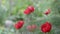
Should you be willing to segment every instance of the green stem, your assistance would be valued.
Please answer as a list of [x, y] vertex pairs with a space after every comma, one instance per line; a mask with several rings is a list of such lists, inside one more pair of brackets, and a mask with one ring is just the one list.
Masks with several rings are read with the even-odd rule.
[[32, 33], [34, 34], [34, 32]]
[[22, 32], [20, 33], [22, 34]]
[[29, 34], [31, 33], [30, 31]]
[[46, 33], [49, 34], [49, 33], [50, 32]]
[[17, 29], [16, 34], [19, 34], [19, 30], [18, 31]]
[[45, 32], [44, 34], [46, 34]]

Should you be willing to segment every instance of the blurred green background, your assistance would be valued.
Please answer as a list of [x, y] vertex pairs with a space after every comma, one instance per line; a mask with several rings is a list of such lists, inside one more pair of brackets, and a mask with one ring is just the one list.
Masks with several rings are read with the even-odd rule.
[[[60, 0], [0, 0], [0, 34], [17, 34], [15, 29], [13, 25], [14, 24], [19, 20], [17, 19], [23, 18], [25, 22], [24, 26], [18, 31], [20, 32], [24, 32], [21, 34], [33, 34], [31, 33], [30, 33], [26, 30], [26, 26], [28, 26], [30, 24], [36, 24], [38, 27], [42, 25], [40, 24], [42, 24], [47, 21], [51, 22], [53, 27], [52, 28], [51, 32], [47, 33], [50, 34], [60, 34]], [[35, 11], [31, 14], [30, 15], [26, 15], [25, 16], [24, 11], [29, 5], [33, 5], [35, 7]], [[9, 20], [13, 22], [14, 23], [10, 23], [13, 24], [8, 27], [5, 26], [6, 22], [5, 24], [6, 20]], [[51, 13], [47, 16], [43, 14], [45, 13], [42, 13], [48, 9], [49, 8], [51, 9]], [[43, 31], [42, 33], [40, 29], [39, 31], [39, 28], [33, 33], [37, 34], [44, 34]], [[31, 20], [30, 21], [30, 19], [31, 19]], [[28, 33], [26, 33], [26, 32], [27, 32]]]

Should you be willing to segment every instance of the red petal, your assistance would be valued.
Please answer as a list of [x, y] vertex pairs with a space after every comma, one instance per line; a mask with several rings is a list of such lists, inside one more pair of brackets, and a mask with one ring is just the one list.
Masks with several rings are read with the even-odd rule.
[[52, 26], [51, 25], [49, 22], [45, 22], [41, 27], [42, 32], [50, 32]]
[[31, 13], [32, 12], [28, 9], [27, 8], [24, 12], [24, 14], [28, 14], [27, 15]]
[[32, 6], [28, 6], [28, 10], [29, 8], [31, 12], [34, 12], [34, 7]]

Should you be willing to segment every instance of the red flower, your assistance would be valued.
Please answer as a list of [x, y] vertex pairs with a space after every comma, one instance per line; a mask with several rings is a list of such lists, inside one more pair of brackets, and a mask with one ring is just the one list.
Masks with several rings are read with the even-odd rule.
[[47, 15], [52, 11], [49, 9], [43, 14]]
[[27, 15], [31, 13], [32, 12], [28, 9], [27, 8], [24, 12], [24, 14], [28, 14]]
[[35, 30], [37, 26], [33, 24], [32, 26], [32, 30], [33, 28]]
[[19, 21], [13, 26], [17, 29], [19, 29], [23, 27], [24, 23], [24, 21]]
[[28, 6], [28, 9], [32, 12], [34, 12], [34, 7], [32, 6]]
[[34, 7], [32, 6], [28, 6], [26, 10], [25, 9], [24, 14], [28, 14], [27, 15], [33, 12], [34, 12]]
[[27, 28], [28, 31], [32, 31], [32, 29], [31, 25], [28, 25]]
[[50, 31], [52, 27], [50, 23], [49, 22], [45, 22], [41, 27], [42, 32], [47, 33], [45, 32], [50, 32]]
[[27, 30], [31, 32], [35, 31], [36, 27], [36, 25], [29, 25], [28, 27], [27, 25]]
[[20, 29], [18, 25], [19, 24], [15, 24], [14, 26], [16, 29]]

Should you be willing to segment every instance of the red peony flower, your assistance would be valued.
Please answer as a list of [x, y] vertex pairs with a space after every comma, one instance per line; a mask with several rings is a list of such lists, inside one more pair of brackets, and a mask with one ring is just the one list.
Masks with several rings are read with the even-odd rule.
[[31, 32], [32, 30], [32, 29], [31, 25], [28, 25], [27, 28], [27, 30]]
[[47, 15], [52, 11], [49, 9], [43, 14]]
[[32, 13], [33, 11], [34, 13], [34, 7], [32, 6], [28, 6], [26, 10], [25, 9], [24, 14], [28, 14], [27, 15]]
[[47, 33], [45, 32], [50, 32], [50, 31], [52, 27], [50, 23], [49, 22], [45, 22], [41, 27], [42, 32]]
[[28, 9], [32, 12], [34, 12], [34, 7], [32, 6], [28, 6]]
[[19, 21], [13, 26], [17, 29], [19, 29], [23, 27], [24, 23], [24, 21]]
[[32, 12], [28, 9], [27, 8], [24, 12], [24, 14], [28, 14], [27, 15], [31, 13]]
[[35, 30], [37, 26], [33, 24], [32, 26], [32, 30], [33, 28]]
[[20, 29], [18, 25], [19, 24], [15, 24], [14, 26], [16, 29]]
[[31, 32], [35, 31], [36, 27], [36, 25], [29, 25], [28, 27], [27, 25], [27, 30]]

